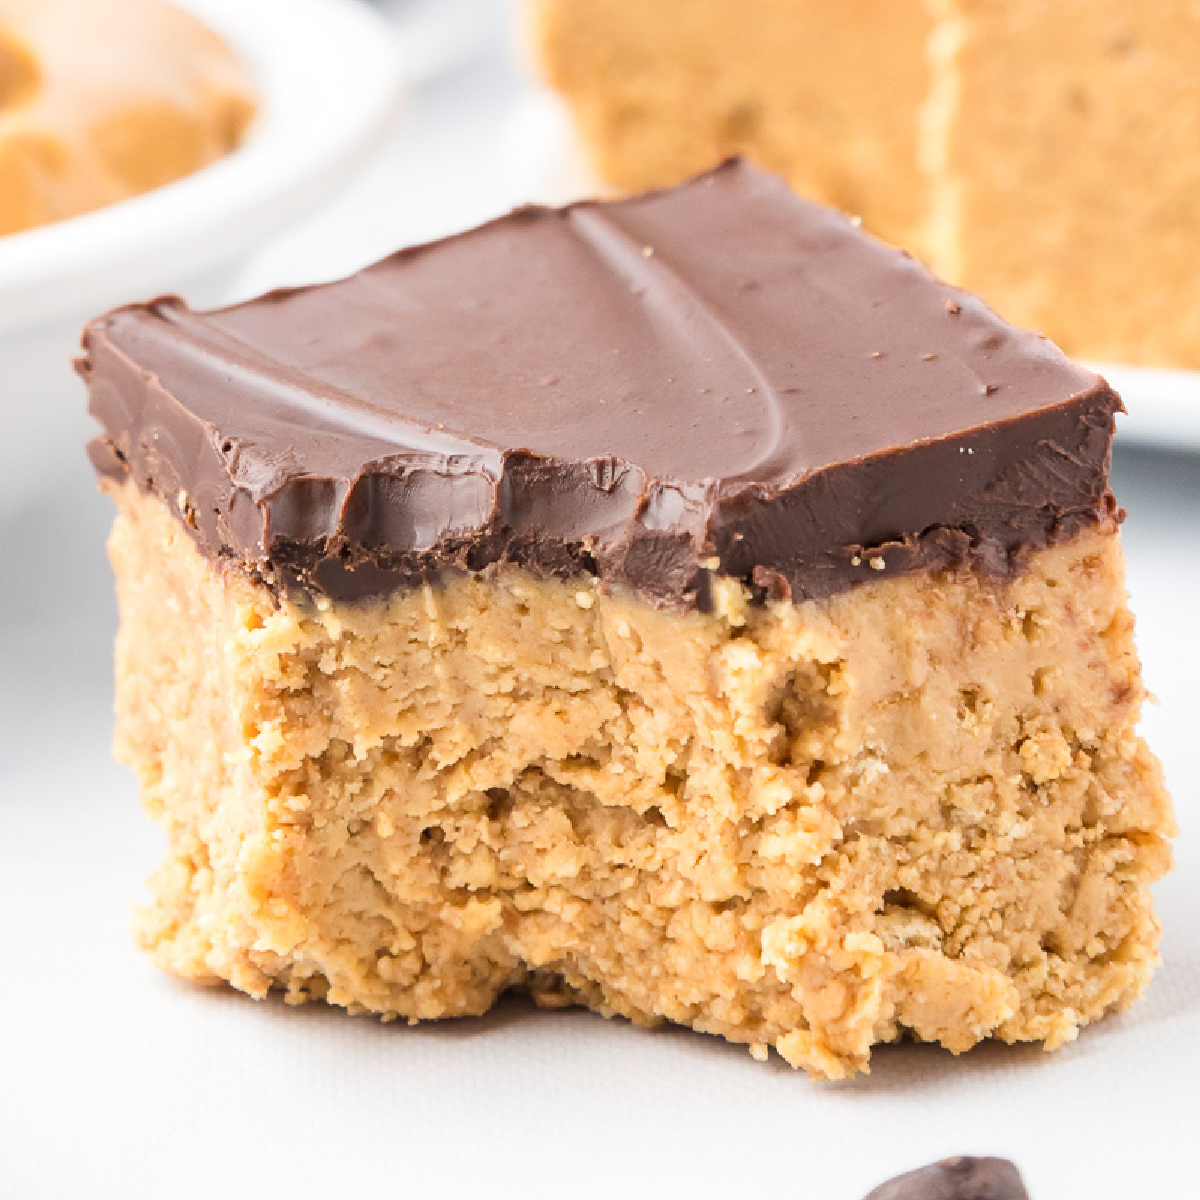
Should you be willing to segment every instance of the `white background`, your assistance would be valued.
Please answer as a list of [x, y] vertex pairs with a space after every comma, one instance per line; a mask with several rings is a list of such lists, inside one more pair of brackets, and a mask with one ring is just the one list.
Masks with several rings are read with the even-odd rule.
[[[110, 642], [116, 619], [102, 543], [110, 516], [80, 453], [75, 472], [31, 494], [24, 510], [0, 519], [0, 1198], [352, 1196], [755, 1196], [856, 1200], [888, 1174], [952, 1152], [1003, 1153], [1020, 1162], [1035, 1200], [1200, 1197], [1200, 778], [1195, 751], [1200, 738], [1200, 458], [1140, 451], [1117, 454], [1116, 489], [1130, 513], [1125, 538], [1147, 681], [1162, 703], [1148, 711], [1144, 731], [1164, 762], [1183, 828], [1176, 871], [1158, 889], [1165, 963], [1144, 1001], [1051, 1057], [1034, 1048], [984, 1047], [958, 1059], [928, 1046], [879, 1050], [869, 1079], [819, 1087], [775, 1061], [764, 1066], [717, 1040], [677, 1030], [643, 1031], [583, 1013], [541, 1013], [513, 1000], [487, 1018], [412, 1029], [188, 987], [160, 976], [130, 946], [127, 914], [160, 851], [159, 836], [139, 813], [132, 777], [110, 760]], [[246, 269], [241, 290], [334, 275], [406, 242], [433, 237], [495, 214], [523, 198], [504, 130], [525, 85], [510, 52], [503, 4], [479, 0], [456, 41], [453, 3], [437, 0], [418, 12], [411, 1], [390, 6], [406, 28], [433, 13], [444, 25], [411, 35], [417, 84], [407, 116], [384, 154], [334, 206], [263, 251]]]

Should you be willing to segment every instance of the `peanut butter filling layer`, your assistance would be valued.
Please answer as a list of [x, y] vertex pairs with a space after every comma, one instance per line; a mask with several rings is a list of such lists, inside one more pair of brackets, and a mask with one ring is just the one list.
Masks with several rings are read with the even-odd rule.
[[1087, 1023], [1132, 1001], [1149, 981], [1159, 937], [1148, 886], [1168, 868], [1172, 816], [1157, 765], [1134, 731], [1142, 696], [1115, 525], [1103, 521], [1030, 556], [1019, 575], [998, 579], [963, 569], [890, 575], [822, 600], [751, 603], [741, 582], [716, 576], [711, 611], [664, 610], [625, 590], [503, 566], [357, 602], [273, 593], [241, 566], [206, 558], [169, 508], [131, 483], [107, 485], [121, 509], [110, 543], [123, 618], [117, 648], [117, 753], [137, 771], [145, 807], [166, 831], [169, 848], [138, 929], [158, 964], [181, 977], [412, 1020], [483, 1013], [507, 989], [526, 989], [546, 1004], [577, 1003], [642, 1023], [673, 1021], [781, 1056], [820, 1079], [866, 1071], [872, 1046], [908, 1035], [961, 1053], [986, 1037], [1063, 1045]]

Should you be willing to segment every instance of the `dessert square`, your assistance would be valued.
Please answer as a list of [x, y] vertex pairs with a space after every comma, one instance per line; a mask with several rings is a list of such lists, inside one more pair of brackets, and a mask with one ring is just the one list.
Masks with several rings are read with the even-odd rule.
[[642, 1022], [679, 1021], [834, 1080], [867, 1069], [872, 1045], [910, 1036], [962, 1052], [986, 1037], [1060, 1045], [1143, 990], [1156, 960], [1158, 931], [1148, 888], [1169, 867], [1170, 801], [1135, 727], [1142, 698], [1108, 471], [1116, 396], [1098, 377], [768, 174], [735, 160], [679, 188], [616, 202], [525, 209], [455, 238], [403, 251], [346, 280], [199, 314], [172, 298], [120, 309], [88, 326], [81, 366], [102, 431], [90, 452], [120, 510], [110, 544], [120, 603], [116, 744], [169, 844], [139, 936], [161, 966], [183, 977], [412, 1020], [482, 1013], [509, 988]]
[[[1085, 0], [1047, 6], [1032, 0], [997, 5], [983, 0], [954, 0], [953, 48], [935, 67], [941, 95], [958, 99], [940, 118], [946, 174], [934, 185], [943, 222], [934, 259], [936, 267], [1082, 356], [1101, 362], [1171, 365], [1200, 370], [1200, 293], [1194, 285], [1194, 267], [1200, 248], [1193, 216], [1200, 197], [1200, 76], [1193, 67], [1200, 50], [1200, 11], [1191, 5], [1163, 5], [1134, 12], [1120, 5], [1098, 7]], [[1020, 271], [1020, 246], [1039, 270]], [[1118, 256], [1096, 253], [1098, 244], [1124, 248]], [[1021, 203], [1008, 203], [1016, 180]]]

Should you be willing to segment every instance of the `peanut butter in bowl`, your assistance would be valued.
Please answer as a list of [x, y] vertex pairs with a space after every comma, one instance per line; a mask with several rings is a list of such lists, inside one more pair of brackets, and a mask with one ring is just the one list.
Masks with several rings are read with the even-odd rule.
[[159, 0], [0, 0], [0, 235], [14, 233], [97, 209], [171, 182], [223, 157], [239, 145], [256, 107], [249, 75], [223, 40], [194, 17]]

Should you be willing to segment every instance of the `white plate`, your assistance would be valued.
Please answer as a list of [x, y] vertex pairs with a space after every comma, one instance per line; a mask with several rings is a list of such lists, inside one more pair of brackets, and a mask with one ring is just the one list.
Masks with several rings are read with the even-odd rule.
[[[560, 204], [606, 191], [587, 162], [565, 106], [551, 92], [533, 92], [515, 108], [506, 133], [505, 160], [509, 165], [513, 190], [533, 203]], [[1129, 413], [1119, 420], [1120, 444], [1138, 444], [1164, 449], [1200, 451], [1200, 372], [1105, 364], [1091, 364], [1122, 396]]]
[[252, 249], [327, 198], [362, 162], [392, 125], [402, 94], [400, 48], [390, 27], [375, 12], [352, 0], [176, 0], [225, 37], [249, 67], [258, 90], [259, 110], [244, 145], [230, 156], [190, 176], [128, 201], [0, 240], [0, 512], [36, 489], [38, 475], [55, 471], [64, 454], [84, 437], [81, 394], [73, 385], [69, 362], [83, 321], [116, 304], [170, 290], [203, 304], [219, 301], [233, 272]]
[[507, 35], [509, 16], [506, 5], [490, 0], [374, 0], [399, 32], [404, 42], [406, 73], [413, 87], [420, 87], [486, 53], [497, 38]]
[[1200, 451], [1200, 372], [1119, 365], [1091, 364], [1123, 397], [1128, 413], [1118, 421], [1120, 444], [1137, 444], [1155, 448], [1180, 451]]

